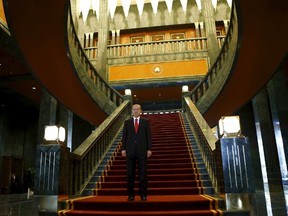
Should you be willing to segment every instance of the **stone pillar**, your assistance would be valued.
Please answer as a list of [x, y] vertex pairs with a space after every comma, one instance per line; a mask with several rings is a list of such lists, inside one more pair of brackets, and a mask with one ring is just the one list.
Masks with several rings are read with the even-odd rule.
[[[68, 194], [69, 182], [67, 183], [69, 176], [68, 161], [69, 163], [69, 148], [67, 148], [67, 135], [72, 136], [71, 132], [67, 134], [67, 128], [70, 128], [72, 123], [71, 118], [71, 112], [61, 104], [58, 104], [57, 100], [53, 97], [43, 88], [42, 93], [39, 118], [38, 139], [38, 143], [36, 155], [36, 169], [34, 181], [34, 186], [35, 202], [37, 203], [39, 215], [47, 215], [47, 211], [56, 215], [58, 208], [58, 196], [59, 194], [63, 195]], [[59, 125], [63, 126], [66, 130], [66, 139], [64, 143], [58, 144], [60, 143], [45, 144], [43, 140], [44, 134], [44, 129], [45, 125]]]
[[111, 40], [111, 45], [115, 45], [116, 41], [115, 39], [115, 35], [116, 31], [115, 30], [111, 30], [112, 39]]
[[58, 124], [65, 128], [66, 132], [64, 145], [67, 146], [71, 147], [72, 136], [73, 120], [73, 113], [64, 106], [61, 104], [59, 108]]
[[116, 30], [116, 44], [120, 44], [120, 30]]
[[34, 198], [38, 208], [38, 215], [57, 215], [58, 207], [58, 195], [68, 195], [69, 185], [69, 149], [65, 146], [60, 144], [54, 143], [56, 144], [42, 144], [37, 146], [36, 159], [36, 167], [34, 187]]
[[109, 26], [108, 7], [108, 0], [101, 0], [100, 3], [100, 8], [99, 12], [101, 19], [99, 19], [99, 23], [98, 40], [98, 58], [97, 65], [96, 67], [98, 72], [101, 76], [103, 79], [108, 80], [107, 69], [106, 71], [107, 59], [107, 46], [109, 38], [108, 36], [109, 30]]
[[249, 141], [247, 137], [228, 137], [219, 139], [216, 143], [216, 150], [219, 154], [217, 160], [221, 158], [222, 163], [223, 179], [224, 184], [223, 193], [254, 193], [255, 191], [251, 163]]
[[0, 173], [2, 173], [2, 157], [4, 156], [5, 148], [3, 136], [4, 131], [5, 117], [4, 117], [5, 115], [2, 109], [4, 108], [2, 107], [0, 107], [1, 112], [0, 113]]
[[201, 0], [202, 6], [202, 12], [204, 21], [205, 31], [207, 39], [208, 52], [210, 60], [210, 65], [213, 65], [217, 58], [219, 54], [219, 47], [217, 41], [216, 29], [215, 18], [215, 11], [211, 2], [211, 0]]
[[201, 35], [199, 29], [199, 22], [195, 22], [196, 38], [197, 37], [201, 37]]
[[57, 100], [49, 94], [47, 90], [43, 88], [42, 87], [42, 92], [39, 115], [38, 135], [38, 139], [37, 144], [41, 144], [43, 140], [44, 134], [44, 129], [46, 125], [56, 125], [57, 104]]
[[[278, 154], [282, 154], [282, 158], [280, 160], [286, 159], [286, 161], [280, 161], [281, 165], [283, 165], [282, 170], [282, 177], [287, 177], [287, 170], [288, 148], [288, 115], [287, 111], [288, 105], [288, 91], [286, 81], [286, 79], [283, 68], [280, 68], [275, 74], [267, 86], [267, 92], [268, 92], [272, 118], [274, 127], [275, 134], [278, 138], [278, 146], [282, 148], [278, 150]], [[284, 163], [286, 165], [284, 168]]]
[[85, 48], [89, 47], [89, 33], [84, 33], [84, 37], [83, 42], [84, 43], [83, 46]]
[[226, 36], [229, 28], [229, 22], [231, 21], [227, 20], [223, 20], [224, 24], [225, 32], [225, 34]]
[[204, 23], [203, 22], [199, 22], [199, 33], [200, 37], [205, 37], [206, 35], [204, 29]]
[[267, 95], [266, 89], [264, 89], [252, 100], [255, 119], [255, 121], [259, 126], [262, 141], [265, 160], [268, 184], [271, 200], [271, 204], [273, 215], [286, 215], [286, 208], [285, 199], [282, 182], [282, 178], [280, 168], [279, 160], [275, 138], [273, 124], [271, 117], [269, 102]]
[[247, 137], [249, 137], [249, 141], [250, 147], [252, 166], [253, 170], [253, 174], [255, 186], [255, 190], [260, 191], [264, 191], [263, 182], [263, 178], [261, 169], [261, 165], [259, 152], [259, 148], [257, 140], [256, 130], [254, 118], [253, 108], [252, 103], [249, 103], [236, 113], [236, 115], [239, 115], [241, 124], [241, 130], [243, 135]]

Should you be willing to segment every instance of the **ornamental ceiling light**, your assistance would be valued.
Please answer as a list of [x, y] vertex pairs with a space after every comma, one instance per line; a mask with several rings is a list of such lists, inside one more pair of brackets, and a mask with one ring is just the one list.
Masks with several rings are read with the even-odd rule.
[[90, 9], [91, 3], [91, 1], [89, 0], [81, 0], [80, 3], [80, 10], [82, 13], [82, 17], [84, 22], [86, 22], [87, 17]]
[[122, 1], [122, 5], [124, 12], [126, 19], [127, 17], [129, 12], [131, 1], [132, 0], [122, 0], [121, 3]]
[[173, 0], [165, 0], [169, 14], [170, 13], [172, 12]]
[[117, 0], [108, 0], [108, 6], [110, 15], [113, 20], [114, 16], [117, 4]]
[[180, 0], [182, 7], [183, 11], [185, 12], [187, 8], [187, 4], [188, 0]]
[[140, 16], [142, 16], [144, 5], [144, 0], [136, 0], [136, 2], [138, 10]]
[[92, 0], [92, 7], [93, 11], [97, 12], [96, 13], [97, 18], [99, 21], [99, 14], [100, 0]]
[[158, 0], [151, 0], [151, 3], [154, 14], [156, 15], [158, 7]]
[[201, 0], [196, 0], [196, 3], [200, 12], [202, 9]]

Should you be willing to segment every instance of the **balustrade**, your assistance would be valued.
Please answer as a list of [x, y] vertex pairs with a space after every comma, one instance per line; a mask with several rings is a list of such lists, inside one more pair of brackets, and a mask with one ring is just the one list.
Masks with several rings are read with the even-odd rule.
[[[237, 49], [238, 37], [238, 22], [236, 10], [234, 4], [231, 11], [231, 17], [230, 24], [226, 37], [218, 36], [217, 38], [219, 46], [222, 46], [220, 53], [217, 59], [212, 67], [211, 67], [206, 75], [191, 92], [191, 98], [197, 106], [201, 113], [206, 112], [204, 111], [211, 105], [207, 103], [213, 103], [230, 74], [233, 63], [236, 53]], [[209, 100], [204, 100], [209, 97]], [[213, 88], [213, 90], [209, 90]]]
[[92, 175], [93, 175], [99, 166], [105, 155], [110, 148], [121, 129], [125, 120], [129, 117], [130, 111], [129, 107], [130, 101], [126, 100], [96, 129], [70, 156], [69, 166], [70, 174], [68, 181], [70, 185], [70, 194], [81, 194]]
[[[90, 61], [91, 58], [97, 58], [98, 54], [98, 47], [92, 47], [83, 49], [81, 44], [77, 36], [72, 17], [71, 10], [69, 10], [67, 23], [68, 39], [71, 57], [75, 66], [77, 67], [77, 72], [83, 83], [86, 88], [87, 82], [90, 82], [94, 84], [95, 88], [94, 90], [90, 89], [88, 86], [87, 89], [93, 96], [93, 91], [98, 89], [109, 99], [112, 98], [116, 98], [115, 102], [115, 106], [119, 106], [123, 100], [122, 99], [122, 95], [108, 84], [98, 73], [95, 68]], [[81, 74], [82, 70], [84, 70], [84, 74]], [[106, 90], [110, 88], [110, 91]]]
[[197, 109], [195, 105], [190, 98], [191, 97], [184, 97], [183, 100], [184, 100], [183, 107], [186, 112], [187, 119], [193, 132], [194, 132], [194, 135], [197, 140], [198, 146], [205, 164], [210, 178], [216, 193], [219, 193], [219, 186], [217, 178], [216, 167], [216, 163], [213, 151], [215, 148], [215, 144], [217, 140], [217, 139], [214, 135], [211, 129], [203, 117]]
[[[147, 42], [135, 43], [125, 44], [109, 45], [107, 48], [107, 54], [108, 58], [115, 58], [128, 57], [148, 55], [152, 55], [168, 53], [181, 53], [197, 51], [207, 51], [207, 37], [202, 37], [200, 38], [181, 39], [177, 40], [166, 40], [154, 42]], [[97, 47], [86, 47], [84, 49], [87, 56], [90, 60], [97, 59], [98, 55], [97, 53], [98, 51]]]

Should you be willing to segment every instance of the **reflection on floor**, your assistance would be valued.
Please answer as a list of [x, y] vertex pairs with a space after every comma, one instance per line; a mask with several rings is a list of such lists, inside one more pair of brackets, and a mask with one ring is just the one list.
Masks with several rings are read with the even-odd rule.
[[[36, 196], [27, 196], [27, 193], [23, 194], [18, 194], [0, 195], [0, 216], [38, 216], [38, 209], [36, 200]], [[269, 215], [267, 216], [272, 216], [271, 204], [270, 200], [275, 198], [277, 195], [266, 193], [260, 193], [258, 192], [252, 195], [249, 195], [250, 199], [251, 203], [245, 206], [243, 203], [237, 206], [230, 203], [235, 203], [235, 196], [226, 196], [227, 200], [227, 207], [229, 211], [237, 211], [237, 208], [243, 207], [252, 208], [251, 212], [251, 216], [257, 215], [262, 216]], [[286, 207], [287, 206], [288, 196], [288, 187], [285, 187]], [[250, 198], [253, 197], [254, 201]], [[267, 209], [264, 209], [266, 205]], [[287, 213], [288, 216], [288, 210]], [[279, 216], [281, 215], [276, 215]]]

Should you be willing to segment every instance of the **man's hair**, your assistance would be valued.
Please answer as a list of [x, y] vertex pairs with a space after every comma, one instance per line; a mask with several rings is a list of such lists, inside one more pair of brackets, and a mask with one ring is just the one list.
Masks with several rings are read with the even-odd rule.
[[140, 104], [135, 104], [131, 107], [133, 108], [135, 106], [139, 106], [140, 110], [142, 110], [142, 108]]

